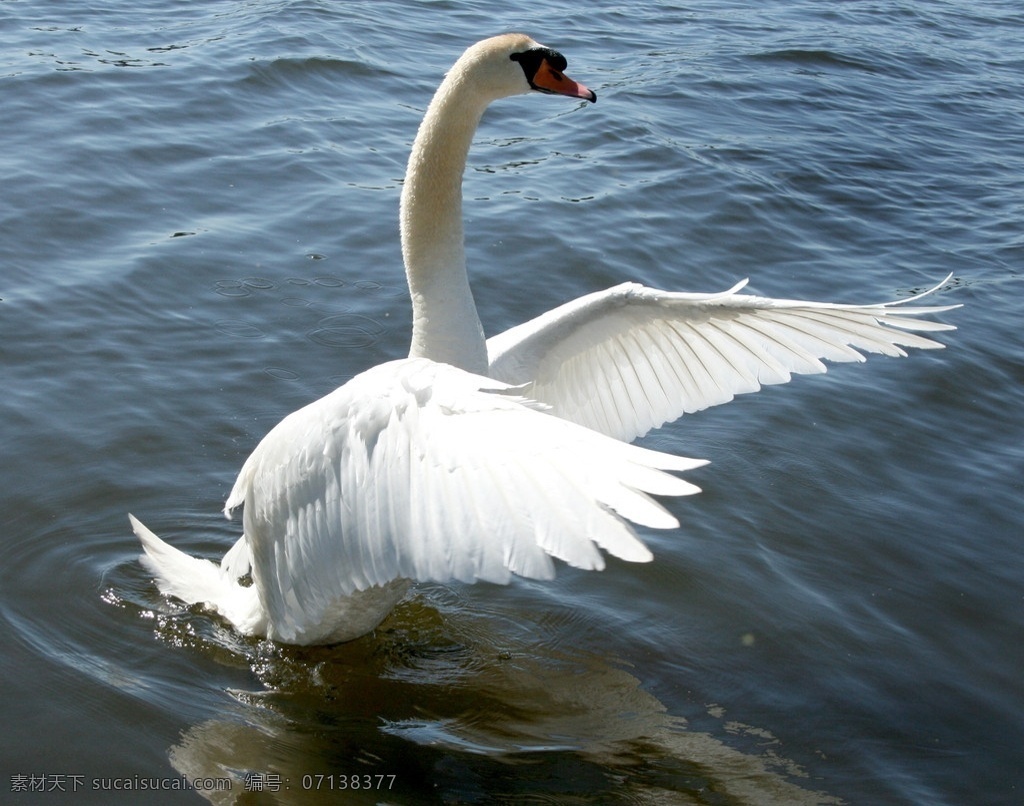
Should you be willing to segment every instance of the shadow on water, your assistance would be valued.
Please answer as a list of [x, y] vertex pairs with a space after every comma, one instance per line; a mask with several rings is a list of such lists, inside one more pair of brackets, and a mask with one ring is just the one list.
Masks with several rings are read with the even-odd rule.
[[592, 649], [577, 648], [556, 633], [574, 628], [573, 619], [547, 619], [544, 613], [481, 608], [479, 597], [471, 603], [459, 591], [441, 586], [418, 587], [372, 635], [334, 647], [292, 647], [241, 637], [199, 609], [181, 609], [132, 583], [123, 589], [107, 588], [105, 600], [143, 618], [154, 618], [158, 640], [235, 670], [248, 666], [252, 686], [225, 687], [230, 699], [220, 715], [187, 728], [168, 752], [172, 766], [191, 781], [230, 778], [230, 790], [202, 793], [212, 803], [289, 803], [336, 802], [343, 788], [346, 802], [474, 802], [679, 803], [821, 804], [841, 801], [802, 785], [806, 773], [778, 753], [778, 742], [766, 731], [733, 723], [726, 725], [743, 751], [705, 732], [689, 730], [685, 718], [673, 715], [621, 664]]

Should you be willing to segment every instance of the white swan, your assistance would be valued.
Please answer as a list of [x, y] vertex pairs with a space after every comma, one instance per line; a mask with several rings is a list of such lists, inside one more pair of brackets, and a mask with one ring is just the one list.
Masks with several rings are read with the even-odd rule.
[[[624, 560], [642, 562], [652, 558], [627, 521], [657, 528], [677, 528], [678, 522], [649, 495], [687, 495], [699, 489], [665, 471], [686, 471], [704, 463], [626, 444], [666, 421], [803, 373], [825, 372], [823, 361], [863, 361], [862, 351], [904, 356], [903, 347], [936, 348], [942, 345], [911, 331], [942, 331], [952, 326], [916, 318], [956, 306], [908, 307], [917, 297], [877, 305], [855, 306], [768, 299], [738, 293], [743, 285], [712, 295], [663, 292], [629, 283], [576, 300], [486, 341], [468, 284], [463, 244], [460, 183], [474, 131], [487, 105], [501, 97], [536, 91], [595, 101], [594, 92], [564, 76], [565, 58], [523, 35], [505, 35], [480, 42], [467, 50], [446, 76], [429, 107], [413, 146], [401, 199], [401, 237], [414, 313], [411, 356], [369, 369], [327, 396], [288, 416], [265, 437], [245, 463], [226, 503], [226, 513], [244, 504], [244, 534], [218, 565], [175, 550], [130, 516], [161, 591], [190, 603], [208, 603], [242, 632], [300, 645], [350, 640], [375, 628], [415, 580], [508, 581], [511, 573], [540, 579], [554, 576], [553, 557], [585, 569], [603, 568], [601, 549]], [[239, 584], [251, 572], [252, 585]]]

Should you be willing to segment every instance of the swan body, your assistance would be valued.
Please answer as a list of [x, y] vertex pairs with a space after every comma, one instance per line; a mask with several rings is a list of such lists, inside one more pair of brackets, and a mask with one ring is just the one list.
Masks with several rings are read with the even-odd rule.
[[650, 496], [690, 495], [699, 489], [675, 475], [705, 463], [627, 444], [655, 426], [801, 373], [824, 373], [827, 361], [863, 361], [863, 351], [902, 356], [906, 347], [929, 349], [944, 346], [922, 334], [953, 327], [918, 317], [956, 307], [912, 305], [921, 296], [864, 306], [769, 299], [741, 293], [744, 283], [717, 294], [673, 293], [628, 283], [577, 299], [486, 341], [468, 282], [463, 244], [461, 181], [474, 132], [487, 105], [502, 97], [536, 91], [595, 101], [594, 93], [564, 75], [565, 58], [520, 34], [487, 39], [469, 48], [448, 73], [425, 114], [410, 155], [400, 214], [403, 254], [413, 306], [413, 333], [409, 357], [376, 366], [279, 422], [248, 457], [226, 502], [225, 514], [243, 505], [243, 534], [219, 564], [185, 555], [129, 516], [145, 551], [142, 560], [166, 595], [211, 606], [243, 633], [296, 644], [323, 644], [349, 640], [373, 630], [416, 581], [508, 582], [512, 574], [541, 579], [554, 577], [553, 557], [584, 569], [603, 569], [603, 551], [626, 561], [645, 562], [653, 558], [630, 524], [675, 529], [677, 520]]

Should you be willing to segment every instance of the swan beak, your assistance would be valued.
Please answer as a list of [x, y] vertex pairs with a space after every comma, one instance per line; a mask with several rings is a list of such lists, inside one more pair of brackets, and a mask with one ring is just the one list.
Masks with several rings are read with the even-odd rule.
[[573, 80], [552, 66], [546, 57], [541, 62], [531, 82], [534, 88], [540, 91], [548, 93], [583, 99], [593, 103], [596, 103], [596, 94], [584, 85]]

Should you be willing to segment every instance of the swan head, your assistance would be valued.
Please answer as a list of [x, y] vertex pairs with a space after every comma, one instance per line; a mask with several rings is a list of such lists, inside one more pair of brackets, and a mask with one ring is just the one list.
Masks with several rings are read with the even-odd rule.
[[596, 93], [565, 75], [566, 59], [559, 53], [522, 34], [506, 34], [483, 40], [470, 47], [457, 62], [453, 71], [462, 74], [479, 91], [494, 99], [534, 91], [571, 97], [596, 102]]

